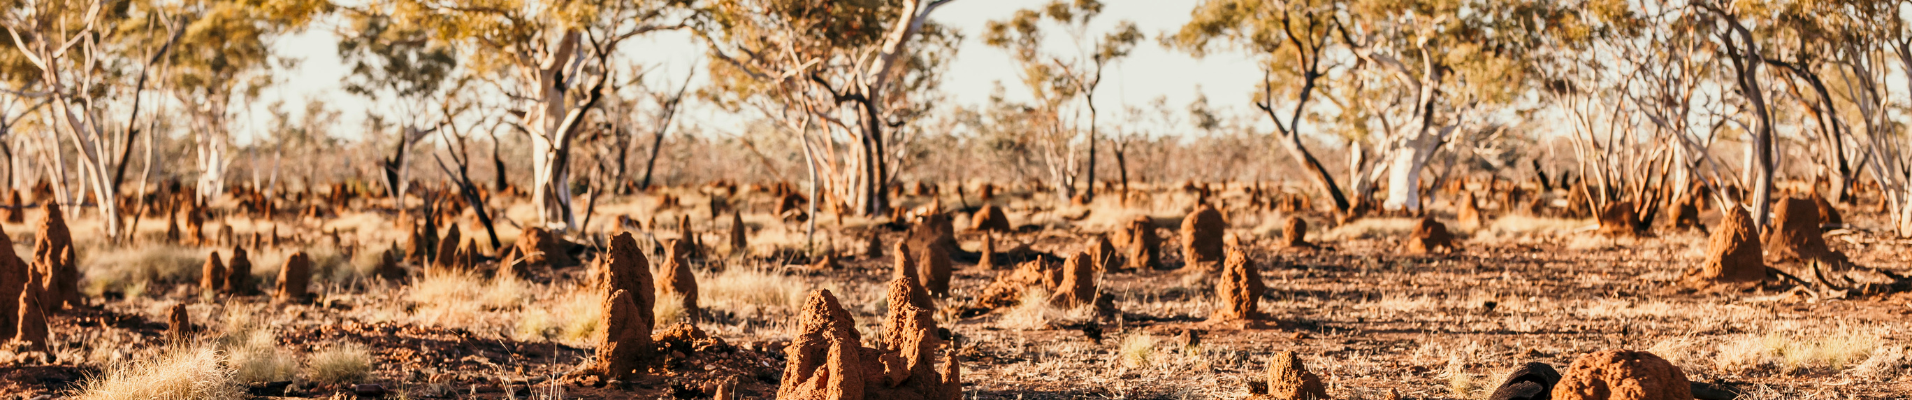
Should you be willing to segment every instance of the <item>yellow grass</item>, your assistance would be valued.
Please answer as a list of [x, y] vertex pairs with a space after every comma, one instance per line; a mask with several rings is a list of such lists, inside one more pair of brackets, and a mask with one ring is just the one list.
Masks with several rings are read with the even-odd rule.
[[532, 290], [526, 282], [507, 275], [488, 280], [475, 271], [433, 271], [426, 274], [406, 289], [405, 298], [415, 305], [413, 316], [425, 324], [444, 326], [470, 326], [480, 323], [481, 315], [488, 311], [519, 307], [530, 298]]
[[118, 291], [130, 298], [142, 296], [148, 287], [196, 284], [200, 277], [202, 267], [211, 251], [207, 249], [162, 245], [138, 245], [126, 247], [98, 249], [88, 257], [82, 257], [78, 266], [83, 276], [83, 292], [89, 296], [98, 296], [105, 291]]
[[225, 361], [218, 350], [209, 345], [202, 344], [193, 346], [166, 349], [152, 359], [109, 365], [103, 374], [88, 380], [81, 385], [80, 393], [76, 398], [84, 400], [182, 399], [233, 400], [250, 398], [232, 370], [222, 366]]
[[807, 294], [807, 287], [799, 279], [763, 268], [732, 267], [714, 274], [707, 274], [699, 278], [700, 304], [707, 308], [726, 310], [742, 315], [770, 313], [793, 312], [799, 308]]
[[329, 383], [352, 383], [364, 379], [371, 371], [371, 355], [363, 345], [349, 342], [332, 346], [314, 353], [310, 356], [309, 377], [315, 381]]
[[1147, 333], [1141, 333], [1125, 337], [1120, 347], [1120, 353], [1123, 364], [1130, 368], [1148, 368], [1156, 359], [1156, 344], [1161, 340]]

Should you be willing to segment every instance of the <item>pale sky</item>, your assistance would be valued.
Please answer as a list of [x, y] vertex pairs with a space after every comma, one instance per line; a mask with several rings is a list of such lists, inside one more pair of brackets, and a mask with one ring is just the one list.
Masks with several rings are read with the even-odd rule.
[[[1105, 110], [1120, 110], [1123, 105], [1143, 106], [1159, 95], [1178, 108], [1195, 99], [1198, 90], [1205, 92], [1214, 106], [1237, 112], [1245, 111], [1248, 97], [1260, 74], [1252, 62], [1242, 54], [1213, 54], [1199, 61], [1183, 53], [1162, 48], [1155, 39], [1159, 34], [1176, 30], [1189, 19], [1195, 0], [1105, 0], [1105, 10], [1092, 27], [1091, 34], [1098, 36], [1120, 20], [1134, 21], [1148, 38], [1138, 46], [1132, 56], [1108, 72], [1097, 106]], [[1037, 7], [1047, 2], [1036, 0], [958, 0], [934, 11], [933, 20], [953, 26], [966, 36], [943, 86], [953, 104], [983, 105], [999, 81], [1013, 100], [1028, 99], [1027, 91], [1018, 84], [1017, 69], [1005, 52], [985, 45], [980, 41], [987, 21], [1006, 18], [1019, 9]], [[347, 70], [336, 53], [336, 40], [330, 24], [322, 24], [303, 33], [282, 39], [276, 46], [281, 55], [302, 59], [297, 69], [282, 74], [282, 83], [266, 91], [249, 115], [241, 116], [252, 123], [240, 131], [256, 133], [267, 121], [264, 105], [283, 99], [290, 110], [302, 109], [305, 98], [320, 97], [343, 112], [339, 134], [357, 136], [366, 109], [381, 106], [339, 90]], [[680, 78], [692, 68], [702, 68], [702, 47], [687, 34], [672, 32], [639, 39], [630, 45], [642, 62], [661, 65], [668, 75]], [[721, 131], [755, 115], [730, 115], [692, 103], [685, 120]], [[1074, 51], [1064, 39], [1068, 36], [1059, 32], [1051, 35], [1051, 51]]]

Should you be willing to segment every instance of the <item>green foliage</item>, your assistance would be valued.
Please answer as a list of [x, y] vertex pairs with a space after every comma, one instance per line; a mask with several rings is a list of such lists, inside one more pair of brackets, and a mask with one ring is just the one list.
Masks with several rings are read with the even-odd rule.
[[271, 77], [266, 73], [275, 61], [291, 62], [276, 58], [271, 50], [272, 41], [282, 35], [297, 31], [314, 18], [331, 10], [331, 3], [323, 0], [210, 0], [181, 3], [169, 7], [167, 14], [182, 16], [190, 21], [175, 49], [170, 53], [168, 62], [174, 71], [171, 75], [175, 89], [191, 95], [195, 102], [223, 103], [232, 94], [243, 94], [247, 98], [256, 97], [260, 90], [271, 83]]
[[452, 49], [447, 43], [431, 40], [430, 33], [416, 26], [396, 24], [391, 16], [369, 11], [349, 13], [349, 28], [338, 44], [339, 56], [352, 67], [343, 87], [347, 93], [376, 98], [378, 93], [387, 92], [402, 98], [415, 98], [433, 95], [458, 64]]

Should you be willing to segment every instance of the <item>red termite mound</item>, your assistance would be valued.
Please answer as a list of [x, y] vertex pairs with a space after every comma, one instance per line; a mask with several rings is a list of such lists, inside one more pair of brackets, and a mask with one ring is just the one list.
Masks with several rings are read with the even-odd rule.
[[1160, 255], [1161, 239], [1155, 233], [1153, 223], [1147, 216], [1140, 216], [1130, 221], [1125, 227], [1123, 245], [1126, 258], [1126, 269], [1135, 270], [1150, 270], [1162, 268]]
[[1226, 223], [1218, 210], [1206, 204], [1202, 204], [1183, 220], [1180, 231], [1184, 257], [1188, 266], [1204, 269], [1212, 269], [1222, 262], [1225, 256], [1223, 248]]
[[33, 270], [15, 254], [12, 241], [6, 234], [0, 231], [0, 343], [17, 335], [21, 318], [19, 301], [23, 299], [23, 293], [33, 292], [37, 288], [27, 287]]
[[1794, 259], [1802, 261], [1816, 261], [1836, 265], [1841, 265], [1847, 262], [1845, 256], [1830, 249], [1824, 239], [1820, 227], [1821, 223], [1820, 211], [1814, 201], [1804, 198], [1787, 198], [1777, 201], [1771, 227], [1765, 234], [1762, 246], [1769, 254], [1781, 260]]
[[681, 298], [680, 305], [687, 315], [697, 316], [699, 311], [699, 292], [697, 283], [689, 262], [685, 258], [689, 246], [683, 240], [671, 240], [668, 248], [664, 266], [658, 270], [659, 274], [656, 278], [659, 283], [657, 290], [660, 298], [665, 295], [677, 295]]
[[1455, 249], [1452, 235], [1447, 229], [1445, 225], [1429, 217], [1423, 217], [1416, 225], [1407, 240], [1406, 246], [1408, 253], [1428, 253], [1438, 251], [1451, 251]]
[[1010, 232], [1012, 228], [1002, 208], [998, 205], [990, 204], [984, 206], [974, 214], [970, 228], [971, 230], [1004, 233]]
[[201, 287], [205, 292], [218, 292], [225, 283], [228, 278], [228, 274], [219, 254], [217, 250], [213, 250], [202, 268]]
[[906, 301], [893, 302], [884, 330], [888, 334], [877, 349], [863, 347], [853, 319], [828, 290], [818, 290], [811, 295], [797, 318], [797, 336], [784, 351], [788, 357], [776, 398], [786, 400], [833, 400], [890, 399], [913, 400], [958, 400], [962, 396], [958, 368], [953, 357], [940, 369], [934, 367], [935, 355], [943, 343], [930, 310], [918, 307]]
[[1574, 360], [1553, 389], [1551, 398], [1555, 400], [1693, 400], [1690, 383], [1682, 371], [1665, 360], [1647, 352], [1620, 350], [1606, 350], [1584, 355]]
[[1257, 400], [1325, 400], [1330, 398], [1327, 394], [1319, 376], [1307, 370], [1295, 353], [1287, 350], [1275, 355], [1270, 361], [1265, 377], [1266, 392], [1250, 397]]
[[601, 323], [605, 328], [598, 340], [598, 348], [592, 364], [585, 370], [585, 374], [600, 375], [612, 379], [625, 379], [638, 374], [638, 369], [651, 345], [652, 320], [644, 317], [651, 311], [649, 304], [639, 304], [628, 291], [617, 290], [605, 296], [603, 306], [604, 312]]
[[1306, 237], [1308, 226], [1305, 220], [1297, 216], [1289, 216], [1284, 223], [1282, 231], [1282, 245], [1287, 248], [1294, 249], [1309, 249], [1317, 247], [1306, 241]]
[[534, 227], [523, 232], [516, 241], [513, 253], [517, 259], [530, 266], [542, 266], [550, 268], [566, 268], [581, 265], [581, 263], [567, 251], [567, 246], [556, 235], [545, 229]]
[[1722, 217], [1718, 229], [1711, 234], [1706, 251], [1706, 258], [1700, 268], [1689, 270], [1682, 280], [1687, 287], [1701, 288], [1722, 284], [1735, 284], [1764, 281], [1767, 277], [1766, 267], [1763, 260], [1762, 249], [1756, 224], [1742, 207], [1722, 207]]
[[1053, 291], [1061, 279], [1061, 269], [1053, 263], [1038, 259], [1021, 263], [1015, 270], [1001, 273], [988, 285], [984, 288], [971, 308], [982, 312], [1016, 305], [1020, 303], [1025, 289], [1038, 288], [1047, 291]]
[[1639, 217], [1632, 201], [1613, 201], [1602, 207], [1597, 216], [1599, 231], [1602, 235], [1613, 237], [1627, 237], [1636, 236], [1642, 233], [1639, 227]]
[[45, 279], [43, 283], [42, 304], [50, 311], [58, 311], [71, 306], [79, 306], [81, 302], [78, 286], [79, 274], [75, 262], [74, 248], [71, 236], [59, 206], [55, 203], [49, 203], [45, 206], [47, 215], [40, 225], [34, 251], [33, 267], [40, 271]]
[[598, 288], [607, 295], [619, 290], [628, 291], [633, 297], [633, 303], [644, 306], [639, 311], [647, 326], [653, 323], [651, 304], [655, 303], [656, 290], [654, 280], [647, 260], [633, 236], [628, 233], [620, 233], [612, 238], [609, 248], [603, 256], [598, 259], [598, 263], [594, 271], [596, 275]]
[[226, 264], [228, 274], [224, 283], [221, 287], [222, 292], [238, 295], [246, 295], [253, 294], [255, 290], [251, 277], [252, 267], [246, 251], [243, 247], [235, 246], [229, 260]]
[[1059, 307], [1072, 308], [1093, 304], [1097, 297], [1096, 274], [1090, 254], [1085, 253], [1078, 253], [1065, 260], [1061, 269], [1061, 280], [1057, 284], [1049, 302]]
[[301, 301], [309, 296], [309, 286], [312, 273], [312, 264], [308, 255], [302, 251], [295, 253], [288, 258], [278, 278], [274, 295], [274, 300], [285, 301]]
[[1225, 322], [1255, 321], [1264, 319], [1263, 314], [1257, 308], [1258, 300], [1267, 289], [1258, 271], [1245, 252], [1238, 249], [1230, 249], [1216, 289], [1221, 307], [1211, 317], [1210, 321]]

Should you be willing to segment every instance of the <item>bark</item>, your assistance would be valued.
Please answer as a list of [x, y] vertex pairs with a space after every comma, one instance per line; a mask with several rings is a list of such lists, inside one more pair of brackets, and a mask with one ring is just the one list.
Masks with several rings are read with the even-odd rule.
[[[539, 104], [524, 116], [523, 125], [530, 132], [533, 148], [533, 202], [539, 213], [540, 224], [556, 232], [566, 232], [576, 227], [576, 217], [573, 211], [573, 197], [569, 187], [570, 177], [568, 162], [572, 136], [582, 117], [596, 99], [595, 94], [584, 104], [572, 108], [566, 101], [570, 89], [564, 75], [578, 49], [581, 32], [573, 30], [566, 33], [552, 53], [535, 66], [526, 66], [536, 86], [527, 89], [538, 96]], [[595, 89], [585, 93], [597, 93]]]

